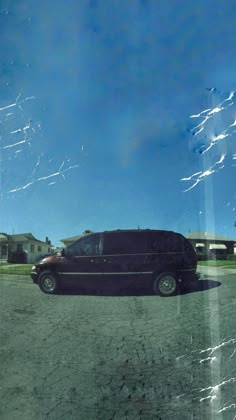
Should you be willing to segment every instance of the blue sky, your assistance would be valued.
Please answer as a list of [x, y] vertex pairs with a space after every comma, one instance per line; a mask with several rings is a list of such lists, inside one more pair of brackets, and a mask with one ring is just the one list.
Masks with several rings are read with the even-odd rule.
[[[85, 229], [100, 230], [135, 227], [169, 229], [185, 233], [191, 230], [206, 230], [236, 238], [236, 204], [235, 177], [236, 153], [234, 127], [236, 95], [236, 46], [236, 10], [233, 2], [209, 1], [193, 2], [161, 0], [100, 1], [92, 0], [47, 2], [2, 0], [0, 11], [1, 88], [0, 105], [0, 208], [1, 232], [13, 233], [31, 232], [39, 239], [44, 240], [47, 235], [57, 247], [60, 239], [80, 234]], [[217, 88], [210, 91], [205, 88]]]

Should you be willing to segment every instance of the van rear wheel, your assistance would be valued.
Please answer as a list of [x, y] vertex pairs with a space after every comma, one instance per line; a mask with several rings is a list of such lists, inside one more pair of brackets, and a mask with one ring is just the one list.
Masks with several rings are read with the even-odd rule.
[[171, 272], [165, 272], [158, 275], [157, 276], [154, 281], [154, 292], [159, 295], [164, 297], [176, 295], [178, 288], [177, 278], [175, 274]]

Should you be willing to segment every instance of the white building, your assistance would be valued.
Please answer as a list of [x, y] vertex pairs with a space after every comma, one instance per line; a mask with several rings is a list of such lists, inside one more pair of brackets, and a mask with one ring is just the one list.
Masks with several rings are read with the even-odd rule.
[[51, 242], [46, 238], [45, 242], [41, 241], [37, 239], [30, 233], [26, 233], [10, 235], [5, 233], [0, 233], [0, 261], [16, 262], [23, 263], [34, 263], [41, 256], [45, 254], [50, 254], [52, 249]]
[[215, 258], [216, 257], [220, 258], [221, 257], [223, 258], [234, 254], [236, 249], [236, 242], [234, 239], [208, 232], [200, 231], [195, 231], [185, 235], [190, 241], [196, 250], [199, 259], [205, 257], [210, 258], [211, 256]]

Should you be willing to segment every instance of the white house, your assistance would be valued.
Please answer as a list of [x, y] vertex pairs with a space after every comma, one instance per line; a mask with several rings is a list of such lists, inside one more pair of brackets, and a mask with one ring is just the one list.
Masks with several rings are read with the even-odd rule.
[[235, 254], [236, 245], [236, 241], [234, 239], [208, 232], [200, 231], [195, 231], [185, 235], [190, 241], [195, 248], [197, 253], [199, 257], [214, 256], [222, 257], [229, 255]]
[[50, 240], [46, 237], [45, 242], [41, 241], [37, 239], [30, 233], [26, 233], [10, 235], [5, 233], [0, 233], [0, 261], [18, 262], [33, 263], [42, 255], [51, 253], [52, 248]]

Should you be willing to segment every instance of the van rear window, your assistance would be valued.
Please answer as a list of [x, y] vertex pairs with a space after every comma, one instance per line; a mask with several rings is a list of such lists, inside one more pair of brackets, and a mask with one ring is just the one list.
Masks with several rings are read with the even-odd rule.
[[151, 250], [155, 252], [165, 253], [166, 252], [182, 252], [183, 250], [183, 246], [184, 238], [180, 235], [176, 234], [172, 232], [160, 232], [156, 233], [152, 233], [151, 236]]

